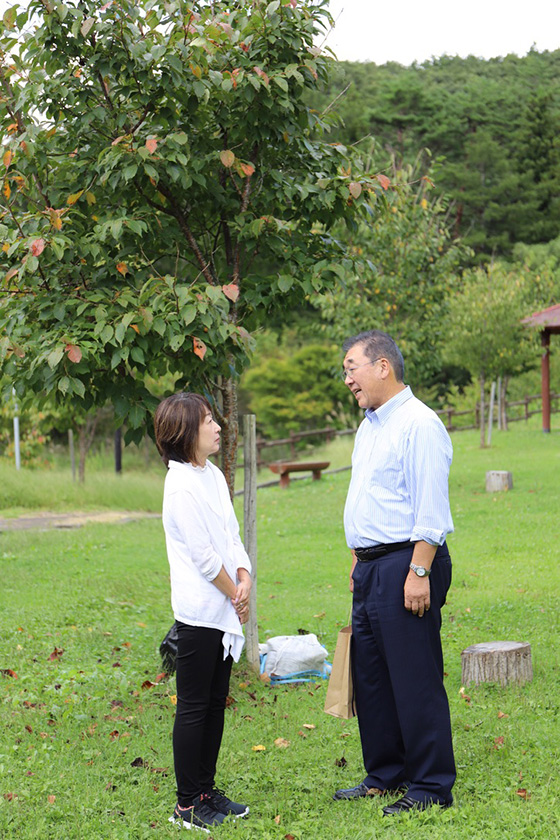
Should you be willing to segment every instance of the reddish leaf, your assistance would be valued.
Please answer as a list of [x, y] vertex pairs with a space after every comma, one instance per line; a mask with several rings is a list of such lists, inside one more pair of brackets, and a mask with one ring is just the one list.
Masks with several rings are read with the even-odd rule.
[[3, 158], [3, 162], [5, 167], [7, 168], [9, 167], [12, 160], [12, 153], [9, 149], [4, 153]]
[[119, 734], [120, 734], [118, 730], [113, 730], [113, 731], [109, 733], [109, 735], [110, 739], [114, 741], [115, 740], [119, 738]]
[[498, 718], [500, 719], [505, 717], [509, 717], [509, 715], [500, 711], [498, 713]]
[[220, 158], [223, 165], [227, 168], [231, 168], [235, 161], [235, 157], [234, 153], [230, 150], [222, 150], [220, 154]]
[[56, 800], [56, 796], [51, 794], [52, 795], [48, 795], [47, 799], [49, 804], [54, 804], [54, 803]]
[[295, 836], [291, 834], [288, 834], [284, 836], [284, 840], [295, 840]]
[[13, 801], [13, 800], [18, 798], [18, 795], [12, 792], [8, 792], [3, 795], [3, 798], [7, 800], [8, 801]]
[[156, 676], [155, 681], [157, 683], [161, 682], [163, 680], [168, 676], [166, 672], [161, 672]]
[[349, 191], [353, 198], [357, 199], [361, 195], [362, 191], [362, 187], [360, 183], [356, 182], [351, 182], [349, 185]]
[[241, 163], [240, 165], [241, 169], [245, 175], [246, 177], [250, 177], [254, 174], [255, 170], [255, 167], [251, 164]]
[[127, 264], [123, 262], [120, 262], [116, 264], [117, 271], [122, 274], [121, 275], [125, 276], [127, 274], [128, 270]]
[[239, 46], [244, 52], [248, 52], [249, 50], [249, 46], [243, 42], [241, 42]]
[[504, 745], [504, 736], [499, 736], [494, 738], [494, 745], [495, 749], [499, 749], [500, 747]]
[[260, 68], [256, 66], [253, 69], [258, 76], [263, 79], [263, 80], [268, 87], [269, 84], [269, 76]]
[[15, 672], [11, 669], [0, 669], [0, 673], [5, 677], [10, 677], [16, 679], [18, 678], [17, 673]]
[[28, 724], [26, 725], [25, 726], [25, 730], [32, 735], [33, 731], [32, 727]]
[[46, 244], [44, 239], [40, 238], [33, 241], [30, 248], [32, 255], [37, 257], [42, 253], [44, 249]]
[[14, 276], [18, 274], [19, 270], [18, 268], [11, 268], [7, 273], [5, 277], [5, 282], [9, 282]]
[[224, 294], [227, 298], [233, 302], [237, 301], [239, 294], [239, 286], [234, 283], [230, 283], [232, 284], [222, 285], [222, 290]]
[[59, 660], [62, 656], [64, 652], [64, 649], [58, 649], [56, 646], [53, 651], [49, 656], [47, 661], [54, 661]]
[[124, 135], [118, 137], [112, 141], [111, 145], [114, 146], [118, 144], [123, 140], [124, 140], [126, 136]]
[[155, 138], [149, 138], [148, 140], [147, 138], [145, 145], [150, 154], [154, 154], [157, 148], [158, 142], [159, 141]]
[[203, 360], [207, 350], [205, 343], [200, 339], [196, 337], [193, 337], [193, 352], [202, 360]]
[[74, 363], [79, 363], [82, 358], [82, 352], [80, 348], [76, 345], [68, 343], [65, 347], [65, 351], [67, 354], [69, 360]]
[[153, 682], [149, 680], [146, 680], [142, 683], [141, 688], [145, 690], [155, 687], [156, 683]]
[[391, 183], [389, 178], [383, 174], [378, 174], [376, 177], [378, 181], [384, 190], [387, 190]]
[[519, 789], [516, 791], [516, 795], [526, 800], [530, 798], [530, 793], [525, 789]]

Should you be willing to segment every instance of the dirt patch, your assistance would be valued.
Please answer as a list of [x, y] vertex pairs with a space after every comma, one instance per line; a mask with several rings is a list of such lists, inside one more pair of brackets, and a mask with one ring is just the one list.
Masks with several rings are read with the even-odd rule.
[[161, 514], [148, 512], [112, 511], [103, 511], [101, 512], [76, 512], [62, 513], [42, 512], [27, 516], [18, 517], [11, 519], [0, 518], [0, 531], [34, 530], [45, 530], [53, 528], [65, 529], [78, 528], [90, 523], [120, 524], [146, 518], [160, 518]]

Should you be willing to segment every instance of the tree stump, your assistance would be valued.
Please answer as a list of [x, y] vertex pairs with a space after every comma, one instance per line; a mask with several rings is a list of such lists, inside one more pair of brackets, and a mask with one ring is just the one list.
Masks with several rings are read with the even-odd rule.
[[463, 650], [461, 654], [462, 674], [462, 683], [465, 685], [472, 682], [476, 685], [485, 682], [496, 682], [503, 686], [512, 682], [521, 684], [532, 680], [533, 675], [532, 671], [531, 648], [529, 642], [495, 641], [494, 642], [475, 644]]
[[498, 471], [495, 470], [486, 472], [486, 492], [495, 492], [511, 490], [513, 487], [513, 480], [512, 473], [508, 471]]

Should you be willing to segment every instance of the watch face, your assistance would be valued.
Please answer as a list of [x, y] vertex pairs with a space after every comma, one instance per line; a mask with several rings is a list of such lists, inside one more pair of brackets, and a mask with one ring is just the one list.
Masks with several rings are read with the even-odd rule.
[[426, 569], [423, 567], [419, 567], [417, 571], [417, 574], [422, 577], [426, 575]]

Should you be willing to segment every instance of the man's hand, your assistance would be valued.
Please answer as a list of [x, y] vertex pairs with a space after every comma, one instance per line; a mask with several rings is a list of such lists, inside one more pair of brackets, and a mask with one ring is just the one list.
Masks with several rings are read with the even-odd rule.
[[409, 571], [405, 581], [404, 590], [404, 605], [406, 609], [419, 617], [423, 616], [425, 611], [429, 610], [430, 606], [430, 583], [428, 577], [422, 578], [418, 577], [413, 571]]
[[349, 578], [349, 591], [353, 593], [354, 589], [354, 584], [352, 575], [357, 562], [357, 557], [356, 559], [355, 551], [351, 548], [352, 561]]

